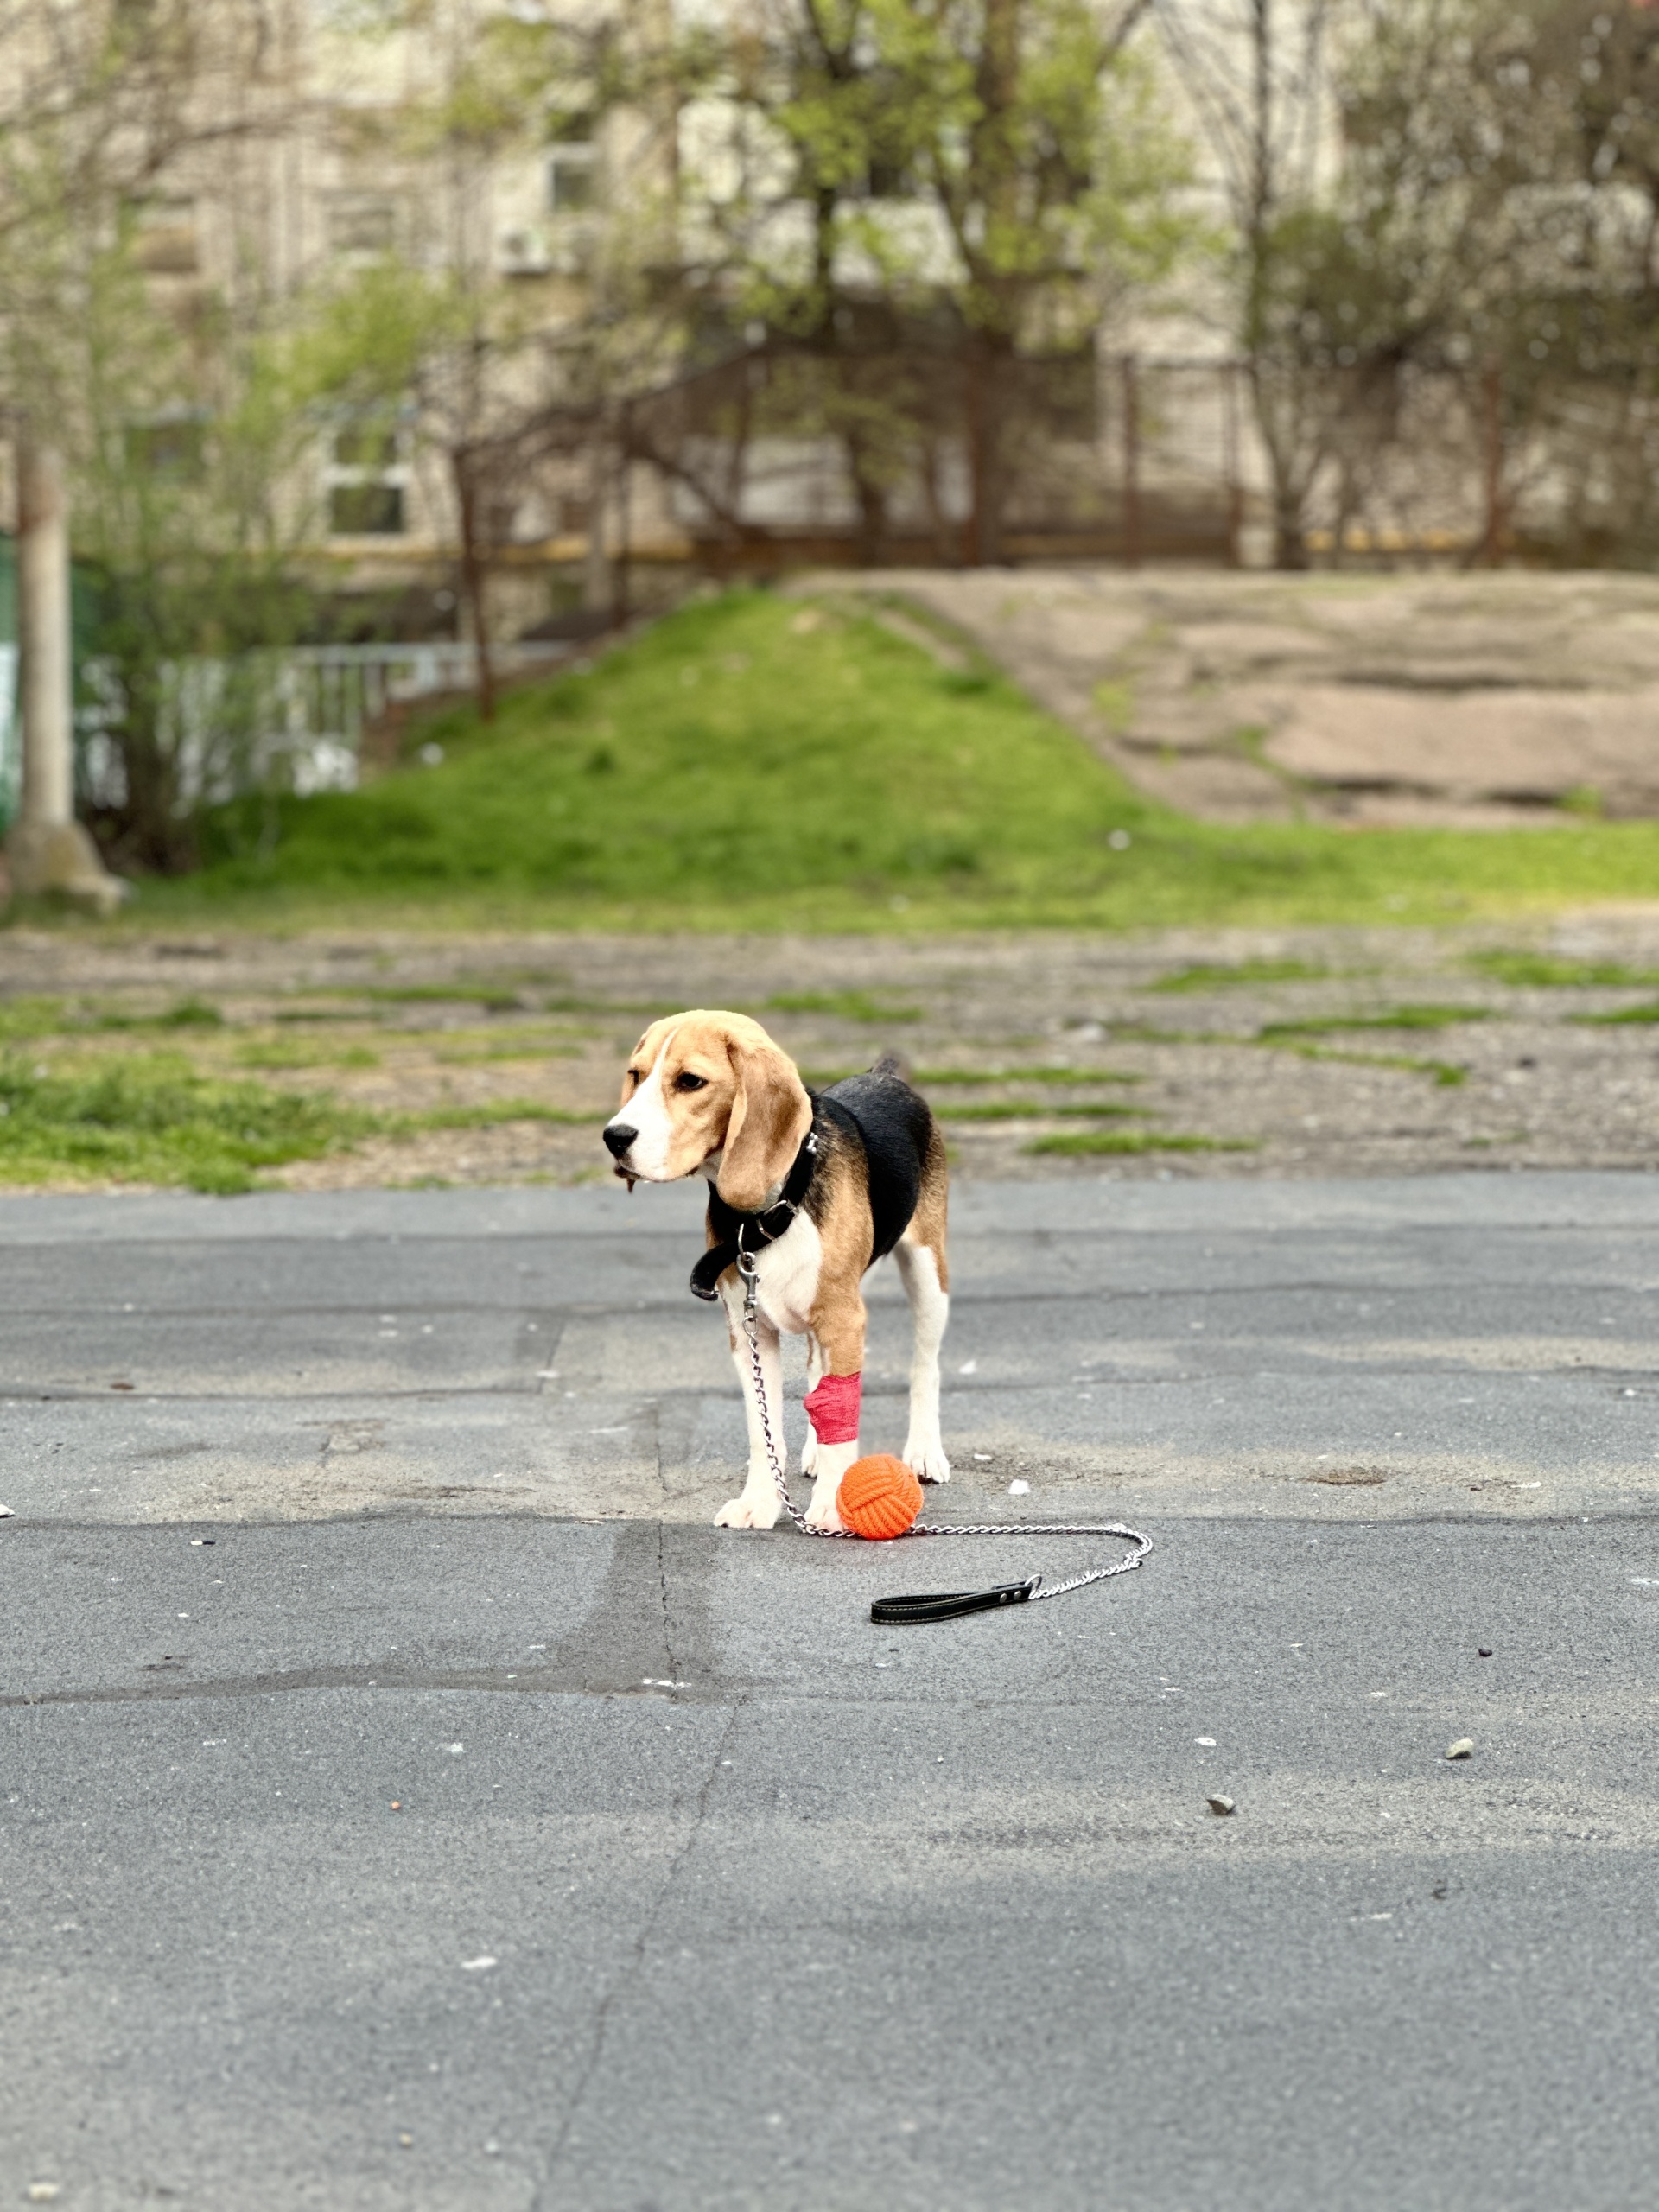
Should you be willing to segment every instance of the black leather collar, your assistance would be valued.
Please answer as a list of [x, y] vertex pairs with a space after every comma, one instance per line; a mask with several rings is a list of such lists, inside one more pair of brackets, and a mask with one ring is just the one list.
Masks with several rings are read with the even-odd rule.
[[694, 1295], [709, 1303], [718, 1299], [717, 1278], [736, 1262], [741, 1251], [755, 1252], [781, 1237], [792, 1224], [807, 1193], [820, 1156], [815, 1101], [815, 1122], [798, 1150], [777, 1201], [766, 1209], [748, 1213], [732, 1208], [711, 1185], [709, 1218], [716, 1240], [704, 1253], [692, 1270], [689, 1285]]

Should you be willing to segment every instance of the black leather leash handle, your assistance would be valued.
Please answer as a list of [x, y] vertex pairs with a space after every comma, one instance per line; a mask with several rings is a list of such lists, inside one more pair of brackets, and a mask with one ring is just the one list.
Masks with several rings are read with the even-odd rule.
[[873, 1602], [869, 1617], [877, 1624], [912, 1624], [944, 1620], [1029, 1601], [1040, 1583], [1040, 1575], [976, 1592], [920, 1593], [880, 1598]]

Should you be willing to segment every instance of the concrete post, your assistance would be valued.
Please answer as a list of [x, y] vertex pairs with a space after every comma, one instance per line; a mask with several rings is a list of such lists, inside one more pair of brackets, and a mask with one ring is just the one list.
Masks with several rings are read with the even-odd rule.
[[73, 814], [73, 684], [70, 570], [67, 509], [61, 457], [54, 448], [30, 437], [26, 425], [18, 431], [16, 447], [17, 501], [16, 568], [22, 773], [19, 811], [6, 844], [12, 887], [20, 895], [61, 894], [104, 913], [115, 910], [126, 887], [107, 874], [92, 841]]
[[73, 817], [70, 579], [67, 507], [59, 454], [24, 436], [18, 441], [17, 593], [22, 739], [22, 817], [44, 827], [61, 826]]

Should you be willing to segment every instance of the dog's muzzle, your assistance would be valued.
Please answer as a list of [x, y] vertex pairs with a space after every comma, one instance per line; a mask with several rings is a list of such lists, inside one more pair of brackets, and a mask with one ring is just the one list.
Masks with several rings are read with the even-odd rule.
[[606, 1125], [602, 1132], [603, 1141], [614, 1160], [620, 1163], [625, 1158], [638, 1137], [639, 1132], [635, 1127], [624, 1123], [611, 1122]]

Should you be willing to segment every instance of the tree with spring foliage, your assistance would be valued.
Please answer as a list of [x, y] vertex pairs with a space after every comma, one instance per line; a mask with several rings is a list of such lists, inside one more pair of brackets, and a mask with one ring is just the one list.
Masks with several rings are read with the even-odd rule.
[[0, 410], [16, 450], [19, 574], [32, 580], [18, 594], [24, 666], [24, 777], [17, 844], [20, 881], [101, 892], [99, 874], [80, 833], [60, 810], [70, 787], [69, 642], [60, 613], [67, 599], [63, 485], [85, 494], [111, 450], [133, 428], [140, 385], [181, 334], [156, 321], [140, 286], [130, 292], [125, 332], [133, 375], [118, 387], [118, 421], [99, 413], [93, 357], [112, 335], [101, 311], [124, 264], [135, 213], [183, 159], [268, 124], [287, 99], [283, 57], [261, 18], [205, 0], [150, 0], [143, 7], [94, 0], [67, 8], [50, 0], [18, 0], [0, 15]]
[[[830, 384], [826, 423], [840, 435], [871, 552], [880, 545], [886, 487], [915, 448], [950, 432], [965, 460], [969, 506], [961, 552], [969, 563], [1001, 558], [1004, 515], [1020, 452], [1024, 365], [1037, 355], [1089, 354], [1112, 308], [1166, 274], [1193, 230], [1176, 202], [1186, 165], [1144, 60], [1125, 45], [1129, 20], [1082, 0], [757, 0], [738, 16], [720, 90], [726, 104], [704, 121], [703, 189], [736, 308], [843, 368]], [[914, 372], [880, 384], [856, 373], [861, 336]]]

